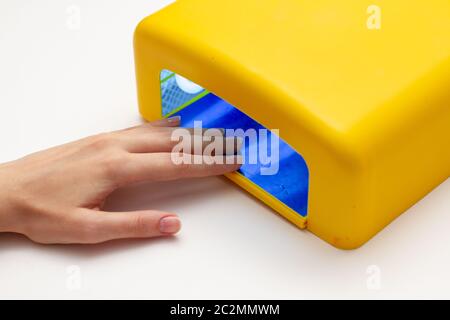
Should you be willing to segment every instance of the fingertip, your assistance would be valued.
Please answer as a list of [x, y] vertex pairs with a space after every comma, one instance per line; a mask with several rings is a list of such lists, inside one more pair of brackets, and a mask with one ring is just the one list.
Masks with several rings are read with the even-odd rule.
[[178, 126], [181, 122], [181, 116], [177, 115], [178, 116], [175, 116], [167, 118], [167, 123], [171, 125]]
[[239, 154], [238, 155], [228, 156], [226, 158], [226, 162], [229, 166], [229, 169], [233, 171], [237, 171], [238, 170], [242, 167], [243, 163], [243, 156]]
[[180, 218], [176, 216], [167, 216], [162, 218], [159, 222], [159, 229], [162, 235], [174, 235], [178, 233], [181, 229], [182, 224]]

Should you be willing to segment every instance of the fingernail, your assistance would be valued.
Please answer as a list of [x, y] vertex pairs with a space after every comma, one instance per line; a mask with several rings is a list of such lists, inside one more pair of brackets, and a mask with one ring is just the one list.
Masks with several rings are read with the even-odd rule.
[[[229, 155], [225, 157], [225, 164], [233, 166], [237, 166], [240, 167], [243, 165], [244, 161], [243, 157], [240, 155], [235, 155], [231, 156]], [[238, 170], [239, 168], [235, 169], [233, 170]]]
[[237, 153], [239, 154], [241, 151], [244, 143], [244, 139], [240, 137], [237, 137], [236, 140], [236, 145]]
[[167, 119], [168, 123], [176, 123], [181, 121], [181, 116], [174, 116], [172, 117], [171, 117]]
[[241, 151], [243, 144], [243, 139], [239, 137], [228, 137], [226, 138], [225, 139], [225, 155], [232, 155], [239, 154]]
[[179, 218], [177, 217], [171, 216], [169, 217], [165, 217], [160, 220], [159, 228], [161, 233], [168, 234], [174, 234], [178, 232], [180, 230], [181, 226], [181, 222]]
[[244, 159], [242, 155], [240, 154], [239, 153], [236, 157], [236, 164], [242, 166], [244, 163]]
[[212, 128], [208, 129], [204, 129], [206, 130], [202, 134], [206, 137], [221, 137], [225, 136], [225, 129], [221, 128]]

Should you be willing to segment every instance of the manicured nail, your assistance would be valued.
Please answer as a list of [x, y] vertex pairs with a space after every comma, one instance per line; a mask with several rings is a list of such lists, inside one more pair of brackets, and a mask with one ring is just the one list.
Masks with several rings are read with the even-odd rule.
[[228, 155], [234, 155], [239, 154], [242, 148], [243, 144], [243, 139], [239, 137], [229, 137], [225, 138], [225, 154]]
[[236, 164], [240, 165], [241, 167], [244, 163], [244, 159], [243, 155], [239, 154], [236, 157]]
[[236, 150], [238, 154], [241, 153], [243, 145], [244, 145], [244, 139], [241, 137], [237, 137], [236, 140]]
[[202, 133], [204, 137], [224, 137], [225, 135], [225, 129], [221, 128], [211, 128], [209, 129], [205, 129], [203, 133]]
[[175, 117], [171, 117], [167, 119], [168, 123], [177, 123], [181, 121], [181, 116], [173, 116]]
[[181, 226], [181, 222], [179, 218], [172, 216], [168, 216], [170, 217], [165, 217], [160, 220], [159, 228], [161, 233], [166, 234], [174, 234], [178, 232], [180, 230]]

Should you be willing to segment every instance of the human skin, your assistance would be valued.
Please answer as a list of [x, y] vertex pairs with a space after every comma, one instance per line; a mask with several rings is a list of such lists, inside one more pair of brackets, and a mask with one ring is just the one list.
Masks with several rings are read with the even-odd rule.
[[174, 235], [180, 230], [181, 224], [179, 217], [175, 213], [153, 210], [130, 212], [108, 212], [102, 211], [103, 204], [108, 196], [116, 189], [134, 183], [146, 181], [165, 181], [196, 177], [214, 176], [238, 170], [240, 166], [236, 155], [217, 154], [216, 157], [234, 158], [231, 165], [229, 161], [221, 161], [226, 164], [174, 164], [171, 158], [172, 149], [177, 142], [171, 139], [172, 133], [180, 124], [180, 119], [175, 117], [123, 130], [101, 134], [33, 154], [18, 160], [0, 165], [0, 232], [21, 233], [36, 243], [51, 244], [89, 244], [105, 242], [113, 239], [136, 238], [149, 238]]

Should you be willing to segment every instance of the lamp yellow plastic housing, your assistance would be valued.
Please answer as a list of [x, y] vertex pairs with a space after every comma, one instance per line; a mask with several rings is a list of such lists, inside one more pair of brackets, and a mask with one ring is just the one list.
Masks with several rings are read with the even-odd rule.
[[[135, 31], [135, 54], [140, 112], [146, 120], [154, 120], [162, 117], [161, 107], [160, 74], [162, 70], [170, 70], [191, 80], [224, 99], [266, 127], [280, 130], [280, 137], [304, 157], [310, 172], [309, 183], [308, 216], [302, 217], [238, 174], [228, 175], [231, 179], [301, 228], [306, 228], [336, 247], [350, 249], [361, 246], [400, 214], [449, 177], [450, 171], [450, 2], [446, 0], [406, 1], [379, 0], [375, 9], [372, 1], [356, 0], [339, 1], [279, 0], [180, 0], [143, 20]], [[371, 19], [379, 19], [372, 29]]]

